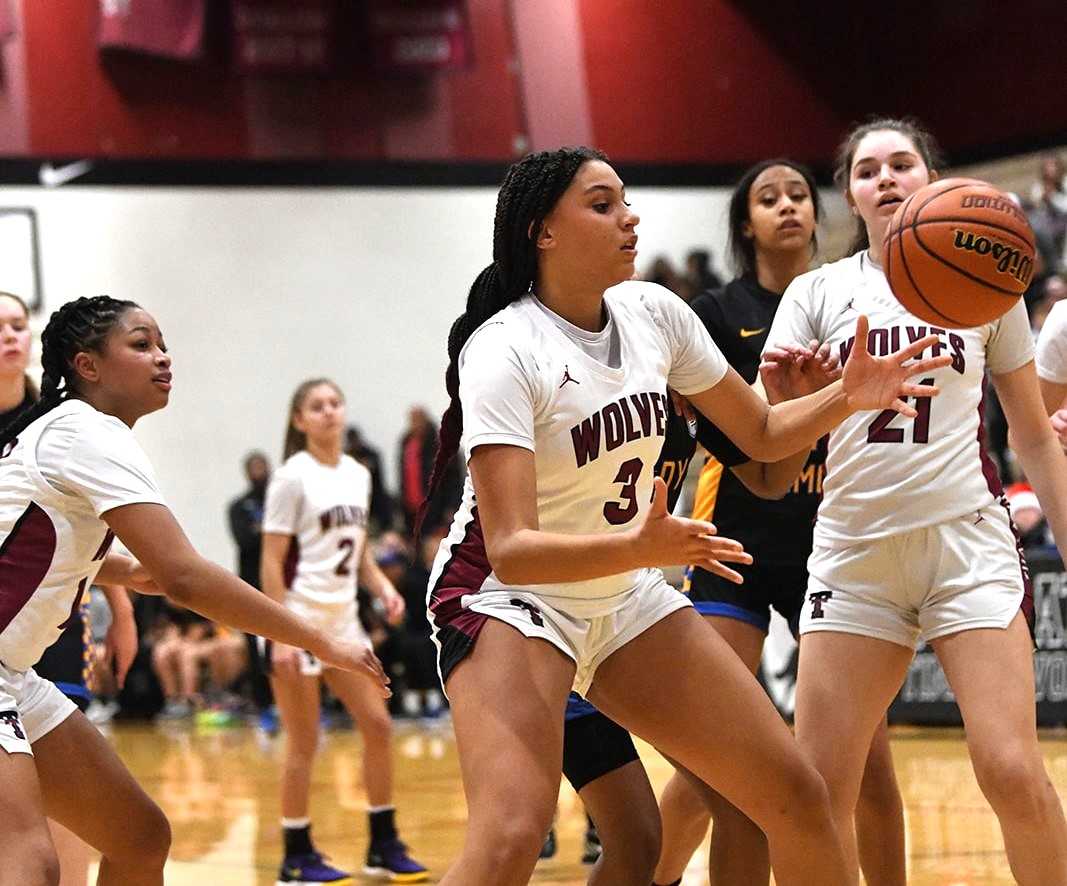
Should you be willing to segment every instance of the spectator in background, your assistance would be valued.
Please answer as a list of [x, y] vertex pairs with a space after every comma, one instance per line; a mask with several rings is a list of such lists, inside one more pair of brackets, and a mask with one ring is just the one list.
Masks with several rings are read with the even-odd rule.
[[722, 287], [724, 282], [721, 278], [711, 267], [711, 251], [704, 249], [694, 249], [689, 252], [686, 259], [687, 278], [697, 294]]
[[375, 557], [379, 566], [405, 599], [407, 606], [403, 630], [396, 635], [397, 654], [403, 665], [403, 677], [400, 702], [402, 712], [409, 717], [436, 717], [443, 711], [444, 701], [437, 672], [436, 653], [431, 637], [425, 602], [429, 573], [428, 565], [432, 562], [443, 534], [442, 530], [424, 533], [413, 552], [397, 533], [389, 533], [380, 539], [375, 550]]
[[392, 528], [394, 508], [393, 500], [384, 486], [381, 470], [381, 457], [379, 451], [371, 446], [362, 436], [360, 429], [356, 426], [350, 424], [346, 430], [344, 446], [345, 453], [367, 468], [371, 476], [370, 518], [372, 525], [372, 535]]
[[261, 529], [266, 489], [270, 474], [270, 464], [265, 454], [257, 450], [249, 453], [244, 460], [244, 471], [250, 487], [229, 505], [228, 512], [230, 529], [238, 549], [238, 573], [241, 579], [255, 587], [260, 587], [259, 572], [261, 549]]
[[[437, 446], [437, 429], [424, 407], [412, 406], [408, 414], [408, 426], [400, 442], [399, 457], [400, 498], [406, 527], [409, 534], [413, 532], [418, 511], [427, 492]], [[426, 530], [448, 523], [460, 499], [462, 487], [461, 476], [458, 468], [452, 467], [429, 503], [423, 525]]]
[[1042, 258], [1046, 273], [1055, 275], [1064, 269], [1065, 247], [1067, 243], [1067, 175], [1063, 159], [1054, 154], [1047, 154], [1041, 157], [1038, 179], [1032, 187], [1030, 197], [1031, 207], [1028, 215], [1035, 234], [1038, 250]]
[[[229, 505], [228, 516], [231, 533], [238, 550], [238, 573], [241, 579], [256, 588], [260, 588], [260, 568], [262, 523], [266, 490], [271, 471], [269, 460], [262, 451], [256, 450], [246, 455], [243, 467], [250, 487]], [[256, 636], [244, 633], [247, 654], [244, 657], [248, 664], [253, 701], [260, 718], [260, 726], [266, 731], [272, 733], [277, 730], [277, 718], [273, 708], [273, 698], [269, 683], [256, 650]]]
[[677, 293], [679, 287], [679, 283], [682, 278], [676, 271], [670, 261], [666, 256], [661, 255], [654, 258], [649, 270], [644, 276], [644, 279], [662, 286]]
[[1012, 520], [1014, 523], [1021, 543], [1025, 549], [1029, 550], [1036, 547], [1044, 547], [1050, 545], [1050, 531], [1040, 502], [1036, 494], [1027, 482], [1023, 481], [1012, 484], [1004, 490]]

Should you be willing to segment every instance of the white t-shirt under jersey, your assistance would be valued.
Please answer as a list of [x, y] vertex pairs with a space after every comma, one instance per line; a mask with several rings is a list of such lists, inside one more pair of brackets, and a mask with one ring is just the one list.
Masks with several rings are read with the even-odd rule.
[[784, 293], [767, 339], [768, 346], [817, 340], [830, 342], [843, 361], [853, 339], [857, 316], [864, 312], [870, 320], [869, 348], [875, 355], [885, 355], [933, 332], [941, 340], [933, 355], [950, 354], [953, 364], [930, 373], [941, 392], [936, 398], [911, 403], [920, 413], [912, 420], [891, 412], [860, 412], [848, 418], [830, 434], [824, 494], [815, 528], [816, 545], [838, 547], [944, 522], [993, 502], [996, 472], [981, 450], [981, 407], [985, 370], [999, 375], [1021, 367], [1033, 358], [1033, 343], [1022, 300], [999, 320], [971, 329], [940, 329], [908, 313], [892, 294], [882, 270], [863, 252], [797, 277]]
[[82, 400], [70, 399], [39, 418], [20, 433], [10, 453], [0, 460], [0, 662], [12, 670], [22, 671], [32, 667], [59, 636], [63, 626], [93, 582], [113, 537], [101, 515], [115, 508], [134, 503], [164, 503], [149, 462], [129, 428], [119, 419], [100, 412]]
[[[667, 385], [684, 394], [705, 390], [717, 384], [727, 372], [727, 363], [698, 318], [679, 297], [655, 284], [629, 281], [606, 291], [604, 302], [618, 336], [620, 365], [615, 369], [591, 357], [530, 294], [495, 315], [472, 334], [459, 357], [460, 387], [464, 426], [463, 445], [468, 457], [479, 444], [505, 444], [530, 449], [535, 455], [538, 525], [543, 531], [571, 534], [594, 534], [621, 531], [631, 527], [650, 506], [654, 467], [661, 450], [670, 403], [666, 394]], [[579, 617], [592, 617], [619, 609], [638, 582], [640, 570], [579, 582], [524, 587], [558, 608]], [[449, 535], [442, 544], [429, 582], [432, 589], [474, 521], [474, 490], [468, 476], [463, 501]], [[507, 589], [491, 571], [477, 590]]]
[[1046, 318], [1039, 335], [1036, 348], [1036, 369], [1040, 378], [1058, 384], [1067, 384], [1067, 301], [1060, 301], [1054, 304]]
[[304, 450], [293, 455], [271, 476], [266, 495], [262, 531], [292, 536], [295, 544], [290, 556], [289, 593], [286, 599], [314, 606], [345, 606], [355, 598], [358, 571], [365, 543], [371, 485], [370, 471], [349, 456], [343, 454], [337, 465], [322, 464]]

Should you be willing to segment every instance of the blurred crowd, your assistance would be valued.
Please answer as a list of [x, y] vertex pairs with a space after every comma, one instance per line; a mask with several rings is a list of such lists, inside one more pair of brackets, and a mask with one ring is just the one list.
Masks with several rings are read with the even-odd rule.
[[[419, 540], [414, 537], [415, 518], [427, 491], [437, 440], [437, 426], [426, 408], [412, 406], [394, 454], [396, 488], [388, 488], [383, 475], [381, 454], [356, 426], [348, 427], [345, 451], [368, 469], [372, 478], [369, 538], [376, 561], [407, 601], [405, 622], [391, 627], [373, 597], [360, 591], [360, 616], [393, 682], [392, 713], [395, 717], [437, 719], [445, 710], [425, 608], [426, 589], [433, 558], [461, 497], [463, 478], [460, 462], [454, 462], [439, 491], [429, 503]], [[195, 720], [217, 725], [254, 718], [267, 733], [278, 729], [267, 677], [260, 672], [253, 646], [255, 639], [217, 626], [195, 614], [173, 607], [163, 598], [134, 595], [140, 645], [137, 659], [121, 692], [104, 668], [98, 666], [94, 680], [97, 696], [89, 715], [101, 721], [117, 714], [174, 721]], [[1053, 304], [1067, 296], [1067, 169], [1062, 158], [1051, 154], [1041, 158], [1037, 177], [1028, 193], [1016, 195], [1028, 215], [1038, 243], [1035, 273], [1025, 298], [1035, 339]], [[1003, 411], [989, 385], [985, 413], [988, 450], [1000, 470], [1014, 518], [1027, 550], [1055, 551], [1039, 503], [1011, 452]], [[237, 552], [235, 565], [243, 580], [259, 587], [260, 529], [272, 462], [262, 451], [253, 451], [243, 462], [248, 487], [230, 503], [226, 516]], [[710, 249], [698, 248], [687, 253], [684, 268], [677, 268], [664, 256], [653, 258], [642, 277], [667, 287], [689, 303], [698, 293], [724, 285]], [[101, 649], [107, 628], [107, 604], [95, 595], [92, 606], [94, 638]], [[343, 719], [341, 706], [326, 704], [328, 715]]]

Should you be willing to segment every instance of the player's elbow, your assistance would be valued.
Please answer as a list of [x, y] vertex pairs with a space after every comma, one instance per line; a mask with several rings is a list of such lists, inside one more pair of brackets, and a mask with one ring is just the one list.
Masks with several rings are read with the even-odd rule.
[[531, 580], [523, 566], [522, 558], [518, 547], [512, 539], [498, 539], [493, 541], [486, 540], [486, 554], [491, 568], [498, 581], [507, 585], [517, 585], [527, 583]]
[[173, 602], [185, 608], [193, 608], [199, 592], [204, 584], [204, 579], [194, 562], [174, 565], [163, 577], [157, 580], [165, 595]]

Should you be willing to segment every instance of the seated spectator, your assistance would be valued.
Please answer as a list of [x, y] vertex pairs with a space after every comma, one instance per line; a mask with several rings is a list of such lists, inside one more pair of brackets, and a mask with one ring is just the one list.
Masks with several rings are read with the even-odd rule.
[[426, 614], [425, 599], [430, 567], [445, 530], [427, 526], [420, 541], [417, 555], [395, 534], [381, 538], [375, 550], [376, 561], [404, 597], [407, 605], [399, 652], [404, 664], [404, 676], [400, 702], [403, 713], [410, 717], [436, 717], [444, 710], [445, 704], [437, 670], [436, 651], [431, 639], [429, 623]]
[[[191, 715], [204, 706], [204, 697], [220, 699], [246, 669], [248, 656], [244, 639], [240, 633], [216, 626], [210, 621], [188, 613], [186, 618], [174, 619], [161, 626], [152, 650], [152, 666], [161, 686], [165, 701], [159, 716], [163, 719], [180, 719]], [[209, 680], [201, 686], [201, 671], [206, 668]]]

